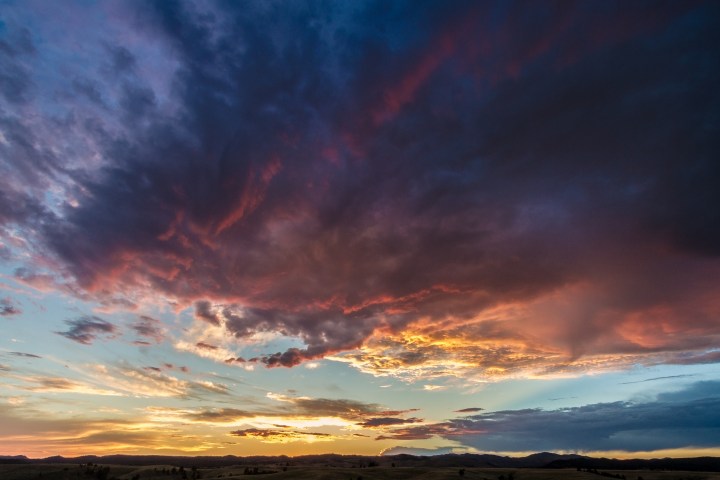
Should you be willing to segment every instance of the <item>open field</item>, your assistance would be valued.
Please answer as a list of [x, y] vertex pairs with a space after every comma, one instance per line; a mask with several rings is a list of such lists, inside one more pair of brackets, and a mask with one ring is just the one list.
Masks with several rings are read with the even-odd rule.
[[[518, 469], [490, 468], [464, 468], [464, 475], [460, 475], [460, 468], [446, 467], [402, 467], [340, 468], [311, 466], [289, 467], [283, 472], [283, 467], [262, 466], [258, 475], [246, 474], [246, 469], [252, 472], [252, 466], [239, 465], [214, 468], [184, 469], [185, 477], [190, 480], [194, 477], [206, 480], [213, 479], [244, 479], [257, 478], [265, 480], [392, 480], [434, 480], [457, 479], [496, 480], [597, 480], [614, 477], [602, 473], [624, 476], [628, 480], [720, 480], [720, 473], [669, 471], [603, 471], [599, 473], [581, 472], [574, 469]], [[183, 476], [179, 469], [170, 465], [146, 466], [139, 467], [124, 465], [96, 465], [91, 467], [65, 464], [32, 464], [28, 465], [0, 465], [0, 479], [5, 480], [115, 480], [182, 480]], [[170, 473], [174, 467], [176, 473]]]

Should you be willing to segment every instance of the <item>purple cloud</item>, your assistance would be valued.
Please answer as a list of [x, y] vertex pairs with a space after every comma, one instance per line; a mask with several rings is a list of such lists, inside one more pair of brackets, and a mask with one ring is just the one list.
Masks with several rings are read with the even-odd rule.
[[115, 325], [95, 316], [83, 316], [74, 320], [66, 320], [65, 322], [70, 328], [66, 331], [62, 332], [58, 331], [56, 333], [76, 342], [87, 345], [92, 344], [98, 337], [103, 336], [112, 338], [117, 334], [117, 328]]
[[13, 316], [22, 313], [22, 311], [14, 305], [13, 301], [9, 298], [2, 298], [0, 301], [0, 316]]
[[[256, 356], [266, 367], [291, 367], [308, 360], [363, 348], [426, 323], [433, 332], [467, 340], [467, 350], [451, 353], [486, 369], [499, 355], [527, 366], [534, 359], [557, 359], [559, 351], [571, 363], [587, 356], [689, 354], [679, 361], [718, 361], [714, 355], [698, 355], [720, 342], [716, 293], [720, 272], [720, 214], [706, 206], [720, 204], [717, 130], [715, 90], [720, 74], [716, 61], [718, 8], [709, 3], [631, 4], [528, 5], [502, 2], [348, 7], [317, 9], [299, 3], [279, 12], [222, 3], [216, 15], [198, 15], [192, 3], [152, 3], [127, 6], [141, 22], [113, 24], [140, 41], [126, 42], [96, 28], [98, 50], [67, 64], [69, 79], [34, 72], [44, 45], [22, 26], [11, 25], [0, 49], [3, 78], [1, 95], [13, 113], [1, 116], [0, 224], [22, 229], [42, 265], [59, 265], [55, 276], [25, 276], [85, 298], [163, 296], [195, 309], [195, 317], [243, 340], [265, 331], [299, 339], [303, 346]], [[437, 349], [411, 345], [381, 359], [366, 357], [366, 371], [431, 364]], [[81, 323], [60, 334], [82, 343], [115, 331]], [[62, 115], [40, 115], [42, 126], [31, 125], [19, 109], [26, 104], [51, 112], [74, 112], [72, 122], [58, 122]], [[514, 351], [472, 348], [487, 330]], [[161, 337], [138, 323], [140, 343]], [[57, 191], [61, 201], [45, 204], [45, 191]], [[62, 153], [47, 138], [67, 138]], [[143, 56], [148, 37], [159, 52]], [[164, 61], [173, 68], [143, 68]], [[505, 306], [503, 319], [489, 318]]]
[[[155, 343], [161, 343], [164, 339], [164, 330], [162, 326], [162, 322], [157, 319], [148, 316], [142, 315], [130, 326], [138, 336], [151, 340]], [[147, 344], [148, 342], [140, 339], [141, 344]]]

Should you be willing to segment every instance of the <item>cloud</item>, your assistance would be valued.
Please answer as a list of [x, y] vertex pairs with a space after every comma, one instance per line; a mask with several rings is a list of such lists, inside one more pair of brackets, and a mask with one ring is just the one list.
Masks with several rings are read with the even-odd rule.
[[383, 409], [381, 405], [346, 399], [336, 399], [288, 396], [270, 393], [266, 396], [270, 403], [249, 399], [244, 400], [252, 405], [252, 408], [220, 408], [174, 411], [170, 414], [179, 421], [204, 423], [220, 425], [230, 425], [247, 422], [255, 427], [272, 428], [280, 427], [311, 428], [330, 425], [355, 429], [359, 426], [367, 428], [383, 428], [387, 426], [423, 422], [415, 417], [404, 419], [396, 417], [412, 410], [394, 411]]
[[414, 417], [406, 418], [388, 417], [372, 417], [357, 425], [368, 428], [407, 424], [424, 422], [421, 418]]
[[7, 298], [2, 298], [0, 301], [0, 316], [11, 316], [20, 314], [22, 311], [14, 305], [11, 299]]
[[200, 300], [195, 303], [195, 318], [197, 318], [207, 322], [213, 325], [220, 326], [220, 320], [217, 313], [212, 310], [212, 304], [208, 301], [204, 300]]
[[527, 409], [489, 412], [436, 424], [402, 428], [380, 437], [384, 439], [419, 439], [437, 436], [458, 441], [465, 445], [485, 451], [538, 451], [542, 450], [605, 451], [646, 451], [690, 447], [718, 447], [720, 428], [720, 381], [696, 382], [684, 390], [659, 394], [656, 400], [647, 402], [623, 402], [601, 403], [555, 410]]
[[134, 330], [137, 335], [143, 338], [152, 340], [155, 343], [160, 343], [165, 339], [165, 334], [162, 322], [154, 318], [148, 316], [142, 315], [135, 322], [131, 324], [131, 329]]
[[38, 377], [25, 377], [24, 380], [31, 383], [31, 386], [25, 387], [29, 390], [35, 392], [64, 392], [86, 394], [90, 395], [117, 396], [121, 394], [115, 390], [104, 388], [85, 382], [81, 382], [59, 377], [40, 376]]
[[636, 381], [626, 382], [621, 382], [622, 385], [649, 382], [669, 379], [684, 378], [696, 376], [693, 374], [682, 374], [678, 375], [674, 375], [657, 377], [640, 380]]
[[19, 352], [13, 351], [12, 352], [8, 352], [9, 355], [18, 356], [16, 357], [31, 358], [38, 359], [43, 358], [40, 356], [35, 354], [23, 352]]
[[436, 436], [440, 436], [446, 438], [460, 437], [471, 434], [476, 432], [471, 428], [460, 428], [452, 422], [439, 423], [419, 426], [404, 427], [392, 430], [387, 433], [377, 436], [375, 440], [423, 440], [432, 438]]
[[335, 440], [334, 436], [328, 433], [308, 432], [293, 430], [266, 429], [250, 428], [248, 429], [231, 431], [230, 434], [234, 436], [258, 439], [267, 443], [287, 443], [299, 441], [313, 442], [318, 441], [331, 441]]
[[65, 323], [70, 326], [69, 330], [62, 332], [54, 332], [76, 342], [87, 345], [92, 344], [96, 339], [102, 335], [112, 338], [116, 335], [117, 329], [115, 325], [96, 316], [83, 316], [73, 320], [66, 320]]
[[0, 405], [0, 421], [3, 425], [3, 440], [17, 446], [20, 452], [39, 452], [35, 456], [41, 456], [42, 448], [50, 448], [56, 451], [62, 451], [71, 456], [94, 454], [101, 455], [109, 450], [130, 453], [142, 453], [136, 445], [142, 445], [148, 448], [189, 453], [219, 447], [221, 443], [214, 443], [201, 436], [176, 434], [168, 431], [162, 423], [154, 424], [150, 428], [146, 419], [130, 420], [97, 417], [87, 418], [59, 415], [55, 411], [52, 415], [44, 411], [20, 405]]
[[[402, 3], [380, 10], [373, 3], [316, 8], [301, 3], [282, 10], [225, 3], [209, 16], [193, 3], [156, 3], [127, 5], [128, 17], [103, 15], [102, 29], [77, 28], [99, 40], [71, 61], [52, 53], [78, 38], [38, 27], [37, 32], [11, 24], [1, 50], [5, 112], [0, 119], [0, 224], [11, 226], [28, 239], [19, 280], [87, 299], [125, 298], [124, 309], [148, 299], [168, 299], [180, 308], [193, 306], [196, 318], [223, 332], [228, 341], [252, 342], [261, 333], [289, 337], [303, 345], [251, 354], [267, 367], [289, 367], [331, 355], [374, 375], [415, 379], [468, 375], [477, 380], [568, 375], [640, 364], [716, 362], [720, 332], [716, 291], [720, 275], [720, 217], [706, 206], [720, 203], [717, 131], [715, 88], [720, 79], [716, 56], [718, 7], [710, 3], [633, 4], [611, 9], [589, 4], [576, 5], [431, 3]], [[60, 334], [83, 344], [115, 332], [83, 318]], [[215, 361], [247, 355], [221, 353]], [[191, 339], [197, 353], [204, 339]]]
[[354, 400], [346, 399], [336, 399], [288, 396], [276, 394], [268, 394], [269, 398], [291, 405], [291, 411], [298, 415], [338, 417], [348, 419], [360, 419], [368, 415], [376, 415], [384, 411], [381, 405], [372, 403], [366, 403]]
[[257, 416], [257, 412], [254, 412], [232, 408], [224, 408], [220, 409], [202, 410], [187, 413], [182, 417], [190, 421], [218, 423], [236, 422], [240, 420]]
[[148, 397], [173, 397], [187, 399], [198, 399], [223, 397], [230, 394], [230, 390], [227, 385], [207, 380], [187, 380], [167, 373], [158, 367], [140, 368], [125, 364], [121, 364], [110, 368], [104, 367], [96, 369], [95, 376], [114, 388], [122, 391], [129, 395]]
[[475, 407], [470, 407], [461, 409], [453, 411], [456, 413], [473, 413], [481, 411], [485, 410], [483, 409], [485, 408]]

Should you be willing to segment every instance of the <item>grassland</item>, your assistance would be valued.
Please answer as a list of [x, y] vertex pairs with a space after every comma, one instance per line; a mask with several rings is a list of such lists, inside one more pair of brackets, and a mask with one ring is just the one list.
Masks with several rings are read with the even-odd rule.
[[[416, 467], [396, 467], [344, 468], [309, 466], [296, 467], [262, 466], [259, 471], [269, 472], [255, 475], [245, 473], [253, 467], [239, 465], [214, 468], [183, 469], [186, 479], [190, 480], [194, 477], [204, 480], [322, 480], [444, 480], [449, 479], [498, 480], [601, 480], [616, 475], [625, 476], [626, 480], [720, 480], [720, 473], [668, 471], [610, 471], [595, 473], [566, 469], [513, 469], [491, 468], [465, 468], [462, 476], [460, 468]], [[0, 465], [0, 480], [96, 480], [104, 475], [106, 480], [183, 480], [183, 473], [176, 467], [169, 465], [146, 466], [140, 467], [124, 465], [98, 465], [42, 464], [24, 465]]]

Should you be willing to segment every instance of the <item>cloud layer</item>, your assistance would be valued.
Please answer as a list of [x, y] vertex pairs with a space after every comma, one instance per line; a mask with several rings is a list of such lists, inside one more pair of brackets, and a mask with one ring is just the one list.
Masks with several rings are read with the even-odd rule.
[[631, 452], [691, 447], [716, 447], [720, 436], [720, 381], [698, 382], [683, 390], [658, 395], [657, 400], [646, 402], [623, 402], [601, 403], [556, 410], [533, 409], [498, 411], [456, 419], [441, 423], [401, 428], [377, 438], [392, 438], [400, 440], [426, 439], [435, 436], [458, 441], [482, 451], [600, 451], [619, 450]]
[[[61, 53], [76, 33], [54, 37], [41, 18], [24, 19], [21, 7], [14, 8], [3, 26], [0, 126], [0, 229], [6, 258], [18, 263], [17, 280], [40, 289], [55, 289], [114, 308], [134, 308], [147, 299], [167, 298], [180, 307], [194, 306], [196, 318], [240, 343], [266, 332], [299, 340], [302, 345], [256, 357], [271, 368], [334, 355], [374, 375], [439, 376], [472, 371], [481, 377], [561, 374], [634, 364], [718, 361], [711, 350], [720, 340], [720, 216], [710, 205], [720, 205], [718, 152], [718, 6], [711, 3], [547, 3], [529, 6], [521, 2], [428, 4], [375, 2], [323, 4], [151, 2], [118, 6], [105, 29], [92, 26], [94, 9], [78, 17], [91, 41], [87, 50]], [[61, 335], [83, 344], [117, 333], [113, 325], [93, 316], [70, 320]], [[164, 329], [148, 316], [132, 324], [140, 345], [162, 342]], [[69, 66], [64, 77], [42, 75], [60, 64]], [[3, 299], [0, 314], [10, 317], [16, 307]]]

